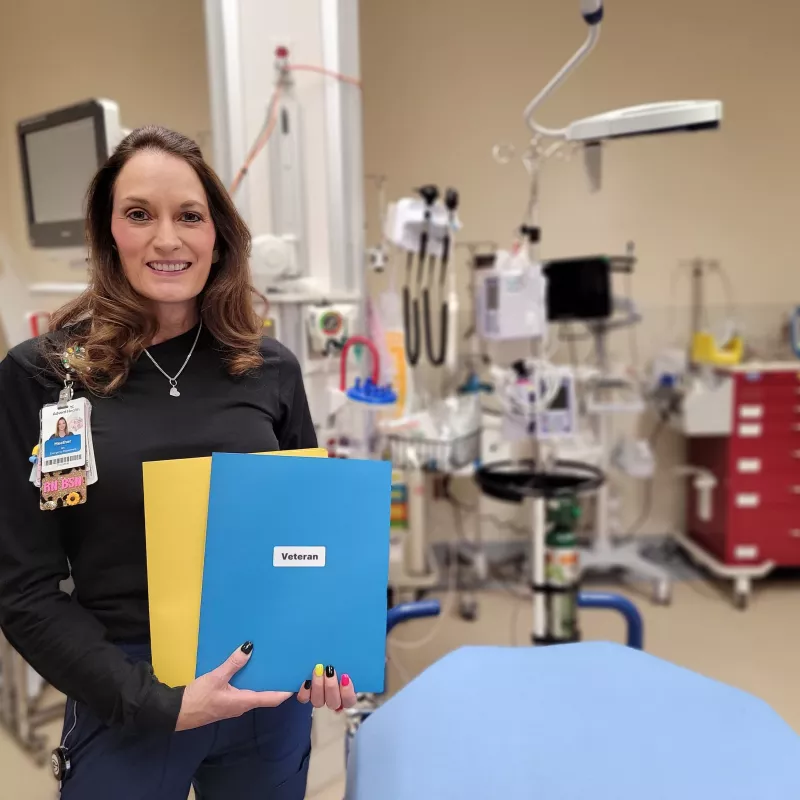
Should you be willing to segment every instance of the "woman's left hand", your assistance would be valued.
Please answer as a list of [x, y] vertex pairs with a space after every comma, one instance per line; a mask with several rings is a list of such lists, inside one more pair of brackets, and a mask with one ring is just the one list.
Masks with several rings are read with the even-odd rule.
[[299, 702], [306, 703], [310, 701], [315, 708], [326, 706], [337, 711], [354, 706], [356, 702], [356, 693], [352, 682], [348, 675], [344, 674], [339, 678], [333, 666], [329, 665], [325, 667], [318, 663], [314, 669], [312, 678], [305, 681], [298, 692], [297, 697]]

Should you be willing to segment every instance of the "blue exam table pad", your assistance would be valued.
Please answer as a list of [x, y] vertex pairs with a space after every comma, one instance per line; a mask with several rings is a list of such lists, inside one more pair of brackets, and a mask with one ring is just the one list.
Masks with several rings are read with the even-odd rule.
[[349, 674], [358, 692], [382, 692], [384, 686], [391, 493], [391, 464], [387, 462], [297, 457], [269, 458], [257, 455], [213, 454], [212, 461], [197, 658], [197, 676], [213, 670], [246, 640], [255, 643], [252, 657], [231, 683], [238, 688], [296, 692], [318, 664], [332, 665], [340, 675]]
[[433, 664], [363, 722], [356, 735], [349, 756], [346, 800], [794, 800], [800, 797], [800, 737], [762, 700], [642, 652], [614, 644], [599, 642], [537, 648], [464, 647]]

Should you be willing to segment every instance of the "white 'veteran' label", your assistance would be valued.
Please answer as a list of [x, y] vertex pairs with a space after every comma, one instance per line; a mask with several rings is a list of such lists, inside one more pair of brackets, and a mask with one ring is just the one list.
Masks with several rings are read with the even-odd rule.
[[273, 554], [273, 566], [278, 567], [324, 567], [326, 559], [326, 548], [323, 546], [275, 546]]

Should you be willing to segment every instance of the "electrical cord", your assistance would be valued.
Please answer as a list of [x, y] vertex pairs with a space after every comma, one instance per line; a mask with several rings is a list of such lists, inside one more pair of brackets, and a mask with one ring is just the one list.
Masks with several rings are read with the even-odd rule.
[[466, 503], [453, 495], [451, 490], [452, 480], [451, 474], [444, 476], [442, 489], [444, 494], [444, 499], [460, 510], [476, 515], [479, 520], [484, 521], [491, 522], [500, 530], [505, 530], [513, 532], [519, 535], [528, 536], [529, 530], [523, 526], [517, 525], [492, 514], [482, 513], [478, 513], [479, 505]]
[[[640, 514], [623, 537], [623, 541], [633, 538], [650, 518], [653, 508], [655, 481], [655, 475], [648, 479], [645, 486], [645, 496]], [[659, 439], [666, 426], [666, 417], [661, 414], [648, 440], [651, 450], [655, 450]]]
[[448, 572], [447, 587], [445, 591], [445, 600], [441, 608], [440, 612], [428, 634], [416, 640], [408, 641], [395, 639], [390, 637], [387, 641], [387, 648], [390, 644], [392, 648], [407, 650], [417, 649], [430, 643], [436, 638], [444, 623], [451, 613], [457, 580], [457, 559], [452, 552], [448, 566]]
[[387, 642], [387, 663], [394, 668], [403, 684], [409, 683], [411, 679], [409, 673], [396, 656], [390, 652], [396, 643], [394, 642]]
[[[521, 584], [520, 580], [509, 579], [501, 575], [496, 567], [489, 566], [489, 572], [498, 583], [503, 591], [516, 601], [513, 608], [510, 623], [510, 634], [509, 638], [513, 646], [519, 646], [519, 617], [526, 606], [524, 601], [532, 600], [532, 592]], [[457, 529], [457, 537], [461, 540], [465, 540], [463, 532], [463, 521], [461, 517], [461, 510], [475, 511], [476, 507], [459, 501], [450, 491], [450, 475], [445, 478], [443, 489], [446, 498], [453, 506], [456, 511]], [[512, 526], [501, 520], [497, 520], [498, 526], [510, 527], [525, 534], [528, 532], [518, 526]]]

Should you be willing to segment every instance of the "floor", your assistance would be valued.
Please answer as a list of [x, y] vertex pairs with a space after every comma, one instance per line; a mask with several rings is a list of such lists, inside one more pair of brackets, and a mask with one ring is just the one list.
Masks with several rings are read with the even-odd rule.
[[[701, 580], [676, 583], [671, 607], [655, 607], [637, 591], [625, 591], [637, 602], [645, 618], [646, 649], [653, 654], [754, 693], [772, 705], [800, 733], [800, 638], [796, 635], [800, 593], [800, 579], [787, 579], [762, 583], [747, 611], [736, 611], [720, 588]], [[392, 692], [439, 657], [462, 644], [525, 644], [530, 623], [530, 605], [507, 591], [480, 594], [479, 618], [473, 624], [456, 618], [452, 603], [438, 620], [416, 621], [394, 634], [389, 649], [389, 687]], [[315, 721], [315, 747], [309, 779], [308, 800], [340, 800], [343, 796], [343, 729], [341, 719], [323, 709]], [[0, 773], [3, 777], [2, 796], [19, 800], [55, 800], [57, 794], [54, 781], [46, 768], [38, 768], [0, 731]], [[622, 640], [622, 623], [611, 613], [583, 612], [582, 623], [585, 639]], [[57, 725], [48, 733], [56, 744]]]

